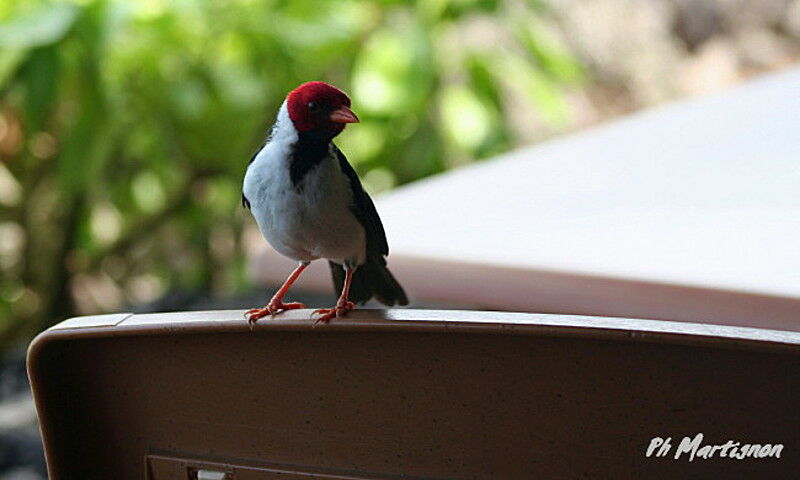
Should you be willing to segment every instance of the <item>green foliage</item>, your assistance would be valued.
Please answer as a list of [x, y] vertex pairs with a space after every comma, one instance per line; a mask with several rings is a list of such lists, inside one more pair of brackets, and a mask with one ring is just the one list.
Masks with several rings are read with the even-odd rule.
[[245, 286], [242, 235], [246, 215], [239, 206], [240, 182], [249, 157], [262, 141], [285, 94], [300, 82], [322, 78], [349, 91], [363, 123], [344, 132], [339, 141], [373, 193], [443, 171], [453, 165], [503, 152], [516, 144], [506, 112], [510, 104], [529, 109], [543, 121], [556, 125], [569, 115], [563, 95], [565, 85], [581, 81], [582, 69], [561, 45], [536, 25], [547, 9], [540, 3], [496, 0], [360, 1], [147, 0], [139, 2], [88, 0], [71, 2], [0, 2], [0, 187], [8, 190], [0, 196], [0, 330], [6, 338], [28, 335], [76, 310], [109, 310], [122, 303], [141, 301], [172, 287], [201, 288], [220, 293]]

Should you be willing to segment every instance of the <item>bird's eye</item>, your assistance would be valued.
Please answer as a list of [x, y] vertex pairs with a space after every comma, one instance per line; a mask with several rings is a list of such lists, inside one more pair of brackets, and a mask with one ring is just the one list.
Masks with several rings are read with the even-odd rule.
[[309, 110], [314, 111], [316, 111], [318, 107], [318, 105], [314, 102], [308, 102], [307, 107], [308, 105]]

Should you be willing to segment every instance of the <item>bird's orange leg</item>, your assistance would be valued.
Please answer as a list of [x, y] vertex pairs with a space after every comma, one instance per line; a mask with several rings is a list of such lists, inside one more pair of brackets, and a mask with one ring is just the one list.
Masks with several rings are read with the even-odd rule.
[[281, 287], [275, 294], [267, 305], [262, 308], [255, 308], [248, 311], [244, 314], [251, 326], [259, 319], [268, 315], [272, 316], [286, 310], [307, 308], [304, 304], [297, 302], [284, 303], [283, 299], [289, 289], [303, 271], [309, 264], [308, 262], [301, 262], [297, 268], [293, 271]]
[[342, 292], [335, 306], [329, 309], [319, 309], [314, 312], [314, 314], [321, 314], [322, 316], [315, 320], [315, 324], [320, 323], [328, 323], [328, 321], [335, 317], [340, 317], [350, 311], [355, 309], [355, 304], [348, 299], [352, 278], [355, 268], [348, 268], [346, 270], [346, 274]]

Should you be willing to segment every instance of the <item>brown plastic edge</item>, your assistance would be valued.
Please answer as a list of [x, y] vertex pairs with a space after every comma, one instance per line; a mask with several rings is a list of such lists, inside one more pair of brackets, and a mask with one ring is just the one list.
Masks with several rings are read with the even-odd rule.
[[[605, 317], [477, 311], [390, 309], [386, 310], [358, 310], [324, 325], [315, 325], [311, 317], [313, 310], [295, 310], [259, 322], [251, 328], [242, 311], [231, 310], [134, 315], [127, 314], [119, 321], [81, 323], [69, 319], [42, 332], [33, 339], [27, 350], [27, 368], [44, 446], [51, 443], [47, 425], [51, 424], [47, 407], [42, 402], [39, 390], [43, 377], [40, 360], [45, 349], [58, 342], [87, 338], [173, 334], [267, 332], [272, 331], [305, 331], [312, 333], [366, 331], [379, 332], [472, 333], [581, 338], [616, 341], [656, 343], [800, 354], [800, 332], [692, 323]], [[45, 448], [45, 455], [49, 470], [56, 460], [54, 453]], [[72, 322], [70, 328], [62, 327], [64, 322]]]

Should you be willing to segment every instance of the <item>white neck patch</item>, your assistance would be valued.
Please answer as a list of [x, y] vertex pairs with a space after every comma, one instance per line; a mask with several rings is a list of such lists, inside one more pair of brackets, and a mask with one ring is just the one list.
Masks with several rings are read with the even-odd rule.
[[271, 136], [271, 141], [281, 144], [293, 144], [297, 142], [298, 138], [298, 133], [291, 120], [288, 113], [288, 109], [286, 101], [284, 101], [279, 110], [277, 117], [275, 126]]

